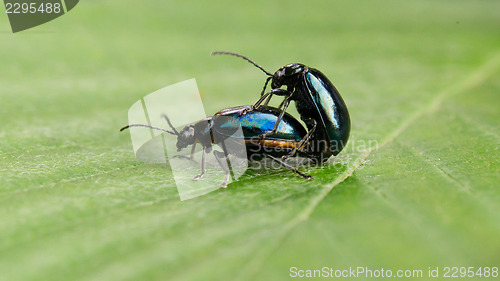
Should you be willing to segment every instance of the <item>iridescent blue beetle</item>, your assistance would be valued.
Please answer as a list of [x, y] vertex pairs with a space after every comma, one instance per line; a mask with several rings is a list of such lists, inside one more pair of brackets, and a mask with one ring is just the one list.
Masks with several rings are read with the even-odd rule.
[[[192, 160], [196, 145], [200, 144], [203, 149], [201, 164], [201, 173], [192, 179], [199, 180], [205, 173], [205, 155], [212, 152], [226, 174], [224, 180], [220, 186], [225, 188], [231, 171], [221, 162], [233, 152], [226, 150], [224, 143], [227, 139], [235, 137], [234, 132], [241, 128], [243, 134], [236, 137], [244, 138], [243, 142], [246, 148], [246, 158], [251, 161], [259, 161], [267, 157], [306, 179], [311, 179], [312, 177], [299, 171], [284, 161], [280, 157], [291, 155], [297, 155], [306, 158], [313, 158], [315, 153], [308, 150], [311, 146], [309, 144], [312, 134], [307, 132], [301, 123], [289, 114], [284, 114], [277, 108], [266, 106], [260, 106], [257, 110], [250, 106], [240, 106], [222, 110], [211, 116], [189, 125], [178, 131], [173, 127], [167, 116], [163, 115], [170, 126], [170, 130], [143, 124], [130, 124], [124, 127], [120, 131], [133, 127], [144, 127], [162, 131], [177, 136], [176, 150], [180, 151], [191, 145], [191, 157], [186, 157]], [[273, 130], [275, 124], [279, 119], [279, 129], [267, 135], [265, 139], [259, 138], [259, 136]], [[223, 151], [212, 150], [212, 144], [218, 145]]]
[[[283, 117], [291, 100], [295, 101], [297, 110], [312, 136], [309, 142], [310, 146], [308, 150], [316, 155], [315, 158], [322, 162], [326, 161], [330, 156], [338, 154], [345, 146], [348, 140], [350, 131], [350, 119], [347, 107], [340, 94], [329, 79], [322, 73], [318, 70], [299, 63], [288, 64], [282, 67], [272, 74], [245, 56], [236, 53], [219, 51], [217, 52], [212, 52], [212, 55], [223, 54], [236, 56], [244, 59], [251, 63], [269, 76], [266, 80], [264, 87], [261, 93], [261, 98], [254, 104], [253, 108], [256, 109], [262, 104], [267, 106], [272, 96], [276, 95], [285, 97], [279, 108], [281, 112], [272, 130], [260, 135], [260, 138], [264, 139], [276, 132], [280, 121]], [[272, 91], [265, 93], [265, 90], [270, 80]], [[289, 155], [281, 157], [286, 158], [292, 156], [295, 150]], [[286, 89], [281, 88], [286, 85]]]

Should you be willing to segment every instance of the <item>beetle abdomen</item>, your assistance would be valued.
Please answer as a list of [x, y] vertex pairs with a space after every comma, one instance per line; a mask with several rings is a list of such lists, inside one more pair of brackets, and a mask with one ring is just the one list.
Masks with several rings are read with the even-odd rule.
[[318, 114], [321, 119], [322, 125], [329, 140], [331, 149], [333, 154], [336, 155], [341, 151], [346, 144], [349, 137], [350, 129], [350, 119], [347, 107], [339, 93], [330, 81], [318, 70], [310, 68], [310, 71], [305, 74], [305, 83], [310, 94], [313, 102], [318, 111]]
[[[252, 110], [252, 106], [243, 106], [223, 110], [214, 115], [214, 125], [212, 129], [215, 133], [228, 137], [234, 135], [237, 130], [241, 127], [242, 132], [245, 139], [252, 139], [264, 134], [272, 130], [276, 122], [281, 111], [272, 107], [262, 106], [255, 110]], [[277, 132], [266, 137], [267, 140], [300, 141], [306, 135], [306, 131], [300, 122], [290, 115], [286, 113], [279, 125]]]

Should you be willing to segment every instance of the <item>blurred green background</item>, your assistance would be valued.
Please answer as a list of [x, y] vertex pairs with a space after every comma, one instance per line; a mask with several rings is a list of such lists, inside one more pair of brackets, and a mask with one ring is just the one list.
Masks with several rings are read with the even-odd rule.
[[[6, 14], [0, 13], [0, 280], [289, 280], [291, 267], [310, 269], [367, 266], [374, 269], [424, 269], [439, 266], [500, 266], [499, 116], [500, 64], [500, 1], [492, 1], [222, 1], [85, 1], [55, 21], [14, 35], [11, 31]], [[248, 55], [271, 72], [286, 64], [297, 61], [322, 70], [339, 89], [350, 110], [352, 123], [351, 145], [330, 165], [306, 170], [316, 178], [307, 182], [285, 170], [253, 171], [224, 189], [189, 201], [180, 202], [169, 172], [161, 166], [141, 163], [134, 158], [128, 133], [119, 135], [118, 128], [127, 123], [127, 108], [146, 94], [176, 82], [195, 77], [209, 115], [223, 108], [255, 102], [266, 75], [238, 58], [209, 56], [212, 50], [228, 50]], [[373, 139], [379, 146], [359, 148], [355, 145]]]

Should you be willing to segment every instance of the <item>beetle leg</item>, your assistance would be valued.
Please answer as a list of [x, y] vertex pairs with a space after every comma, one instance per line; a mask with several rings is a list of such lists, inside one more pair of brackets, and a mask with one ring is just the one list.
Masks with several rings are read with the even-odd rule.
[[273, 93], [274, 92], [270, 91], [266, 93], [261, 96], [260, 99], [251, 107], [254, 109], [258, 108], [263, 101], [268, 97], [269, 97], [270, 99], [273, 94]]
[[291, 99], [291, 95], [285, 98], [283, 102], [283, 108], [276, 122], [272, 131], [274, 133], [276, 132], [283, 117], [290, 103]]
[[[280, 110], [281, 110], [287, 100], [286, 97], [280, 104], [278, 108]], [[288, 97], [291, 97], [294, 92], [294, 89], [293, 88], [291, 89], [288, 88], [287, 90], [289, 94]]]
[[270, 155], [266, 155], [276, 162], [283, 166], [289, 170], [295, 173], [296, 173], [302, 177], [308, 180], [314, 178], [311, 176], [306, 174], [299, 171], [294, 167], [288, 164], [281, 160]]
[[260, 105], [267, 97], [271, 97], [272, 96], [272, 92], [270, 90], [270, 92], [263, 94], [259, 100], [252, 106], [253, 109], [257, 109]]
[[[270, 100], [272, 95], [285, 96], [291, 96], [291, 92], [288, 91], [284, 89], [278, 88], [277, 89], [273, 89], [265, 94], [263, 94], [259, 100], [253, 105], [253, 109], [255, 109], [259, 107], [263, 101], [267, 98]], [[266, 104], [270, 101], [266, 101], [265, 105], [268, 105]]]
[[194, 159], [194, 155], [196, 146], [197, 143], [195, 142], [192, 146], [190, 155], [189, 159], [190, 157], [190, 160], [193, 160]]
[[282, 160], [284, 160], [290, 157], [294, 156], [297, 151], [302, 151], [307, 143], [309, 142], [312, 136], [316, 129], [317, 123], [314, 119], [311, 119], [314, 123], [312, 127], [308, 132], [303, 138], [291, 152], [287, 155], [282, 156]]
[[284, 101], [284, 105], [282, 110], [276, 121], [272, 130], [265, 133], [259, 136], [258, 139], [260, 140], [264, 139], [268, 136], [277, 132], [277, 131], [288, 106], [289, 106], [291, 99], [291, 95], [289, 96], [287, 96]]
[[268, 106], [269, 103], [272, 97], [272, 95], [269, 95], [267, 99], [264, 103], [264, 106]]
[[[268, 106], [269, 103], [271, 99], [273, 94], [279, 95], [281, 96], [288, 95], [288, 92], [292, 93], [291, 92], [287, 90], [284, 90], [279, 88], [277, 89], [272, 89], [270, 94], [267, 99], [264, 103], [264, 106]], [[262, 96], [264, 92], [262, 92], [261, 95]], [[267, 84], [267, 79], [266, 82]], [[281, 109], [281, 104], [280, 107]], [[271, 76], [270, 78], [272, 78]], [[282, 103], [283, 105], [283, 102]]]
[[194, 154], [196, 146], [196, 144], [195, 142], [192, 146], [190, 155], [189, 157], [184, 155], [174, 155], [173, 158], [179, 158], [186, 159], [191, 161], [196, 162], [194, 159]]
[[286, 99], [284, 99], [280, 104], [278, 108], [280, 110], [281, 110], [284, 104]]
[[205, 148], [202, 152], [201, 167], [201, 173], [198, 175], [192, 178], [194, 179], [191, 180], [195, 181], [198, 181], [205, 173], [206, 172], [205, 165], [205, 155], [206, 153]]
[[230, 173], [229, 168], [224, 165], [222, 159], [226, 157], [226, 155], [222, 152], [214, 150], [213, 153], [217, 161], [225, 173], [225, 177], [223, 182], [222, 182], [220, 186], [221, 188], [225, 188], [227, 187], [227, 183], [229, 179]]
[[261, 96], [263, 96], [267, 86], [269, 82], [272, 78], [272, 76], [271, 76], [267, 78], [264, 86], [261, 92]]

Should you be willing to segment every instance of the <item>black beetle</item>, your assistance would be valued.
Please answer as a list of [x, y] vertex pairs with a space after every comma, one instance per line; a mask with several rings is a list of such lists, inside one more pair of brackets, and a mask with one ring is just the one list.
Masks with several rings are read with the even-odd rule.
[[[266, 80], [264, 87], [261, 93], [261, 97], [254, 105], [254, 109], [258, 108], [263, 102], [266, 107], [273, 95], [283, 96], [285, 97], [279, 108], [281, 111], [280, 115], [273, 129], [260, 136], [263, 140], [276, 131], [279, 123], [291, 100], [295, 101], [297, 110], [309, 131], [313, 131], [314, 136], [311, 142], [319, 144], [314, 147], [316, 155], [321, 155], [320, 161], [324, 162], [332, 155], [336, 156], [345, 146], [348, 140], [350, 131], [350, 117], [347, 107], [340, 94], [333, 84], [323, 73], [318, 70], [299, 63], [288, 64], [282, 67], [272, 74], [245, 56], [236, 53], [220, 51], [215, 51], [212, 55], [222, 54], [236, 56], [244, 59], [251, 63], [269, 76]], [[264, 93], [267, 85], [271, 79], [271, 91]], [[286, 89], [280, 88], [286, 85]]]
[[[314, 152], [307, 150], [312, 146], [308, 145], [312, 135], [312, 130], [308, 134], [300, 122], [288, 113], [283, 113], [277, 108], [266, 106], [260, 106], [257, 110], [252, 106], [240, 106], [222, 110], [210, 117], [205, 118], [193, 124], [188, 125], [178, 132], [174, 127], [167, 116], [163, 115], [172, 130], [168, 130], [144, 124], [131, 124], [121, 128], [120, 132], [131, 127], [145, 127], [165, 132], [177, 136], [176, 150], [180, 151], [191, 145], [191, 157], [187, 157], [192, 160], [196, 144], [200, 144], [203, 148], [201, 163], [201, 173], [192, 179], [199, 180], [205, 174], [205, 154], [212, 152], [212, 144], [216, 144], [222, 148], [222, 152], [213, 149], [213, 153], [226, 175], [220, 187], [226, 187], [231, 171], [221, 162], [232, 152], [225, 149], [224, 141], [233, 136], [234, 131], [241, 127], [248, 160], [257, 161], [267, 157], [306, 179], [311, 179], [312, 177], [299, 171], [278, 157], [297, 155], [307, 158], [315, 158]], [[271, 133], [264, 139], [258, 137], [273, 129], [277, 121], [280, 125]]]

